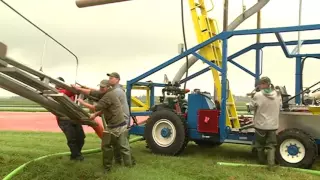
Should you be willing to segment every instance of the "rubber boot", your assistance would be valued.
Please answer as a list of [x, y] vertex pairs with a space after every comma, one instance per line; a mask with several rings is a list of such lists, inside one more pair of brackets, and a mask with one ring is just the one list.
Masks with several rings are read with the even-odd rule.
[[275, 164], [275, 148], [270, 148], [272, 149], [268, 149], [267, 152], [267, 158], [268, 170], [274, 170]]
[[128, 139], [128, 135], [129, 131], [127, 130], [125, 131], [120, 135], [118, 141], [120, 142], [118, 142], [120, 146], [120, 151], [122, 155], [123, 159], [123, 161], [124, 165], [128, 167], [132, 167], [132, 155], [130, 149], [130, 147]]
[[258, 150], [257, 153], [258, 159], [258, 163], [261, 164], [265, 164], [266, 162], [266, 156], [264, 150]]

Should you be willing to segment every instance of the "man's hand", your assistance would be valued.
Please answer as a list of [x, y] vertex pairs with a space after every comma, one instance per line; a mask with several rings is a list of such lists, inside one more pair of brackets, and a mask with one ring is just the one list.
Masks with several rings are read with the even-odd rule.
[[71, 84], [71, 88], [72, 87], [77, 90], [79, 90], [79, 87], [74, 84]]
[[93, 120], [96, 118], [96, 113], [94, 113], [90, 115], [90, 119]]
[[77, 99], [78, 102], [82, 104], [84, 103], [84, 100], [79, 98], [80, 99]]

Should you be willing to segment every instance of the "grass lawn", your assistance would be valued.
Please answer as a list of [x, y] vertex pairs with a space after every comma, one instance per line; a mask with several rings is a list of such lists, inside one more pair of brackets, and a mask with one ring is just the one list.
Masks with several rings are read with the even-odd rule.
[[[318, 177], [289, 170], [278, 169], [276, 172], [270, 172], [263, 168], [239, 167], [226, 167], [215, 165], [216, 161], [230, 162], [251, 163], [255, 163], [255, 157], [252, 156], [249, 146], [225, 144], [219, 147], [215, 148], [202, 149], [191, 142], [182, 155], [178, 157], [168, 157], [152, 155], [149, 150], [145, 148], [145, 142], [141, 141], [132, 145], [134, 155], [137, 160], [137, 165], [132, 168], [119, 167], [115, 166], [110, 174], [106, 175], [102, 174], [101, 153], [86, 155], [84, 162], [70, 162], [68, 157], [52, 157], [32, 163], [25, 168], [24, 172], [18, 175], [15, 179], [87, 179], [98, 179], [123, 180], [121, 179], [140, 180], [145, 179], [156, 180], [160, 179], [167, 180], [181, 180], [188, 179], [192, 180], [199, 179], [204, 180], [211, 179], [244, 180], [255, 179], [253, 180], [266, 179], [274, 180], [283, 179], [290, 179], [295, 180], [302, 179], [306, 180], [319, 179]], [[34, 158], [52, 153], [68, 151], [65, 141], [65, 136], [61, 133], [46, 133], [20, 132], [0, 131], [0, 163], [1, 169], [0, 174], [0, 178], [4, 176], [20, 165]], [[98, 148], [100, 143], [98, 138], [93, 134], [87, 134], [86, 143], [84, 149]], [[320, 161], [314, 168], [320, 170]]]

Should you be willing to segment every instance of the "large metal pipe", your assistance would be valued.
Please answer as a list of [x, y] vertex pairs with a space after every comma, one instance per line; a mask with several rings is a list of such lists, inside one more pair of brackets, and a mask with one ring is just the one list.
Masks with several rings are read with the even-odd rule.
[[259, 0], [258, 3], [257, 3], [253, 6], [247, 10], [242, 14], [237, 17], [228, 27], [228, 31], [234, 30], [235, 29], [243, 22], [248, 18], [252, 16], [254, 14], [258, 12], [268, 3], [269, 3], [270, 0]]
[[224, 9], [223, 24], [223, 31], [226, 31], [228, 27], [228, 4], [229, 0], [224, 0]]
[[[258, 3], [257, 3], [249, 9], [247, 10], [236, 18], [228, 27], [227, 30], [230, 31], [234, 30], [235, 29], [243, 22], [254, 14], [262, 9], [270, 0], [259, 0]], [[191, 56], [189, 59], [188, 63], [187, 62], [184, 63], [178, 71], [174, 77], [172, 81], [173, 84], [180, 81], [181, 79], [189, 68], [196, 62], [197, 62], [198, 58], [194, 57], [196, 56]], [[188, 68], [187, 65], [187, 63], [188, 64]]]
[[[257, 29], [260, 29], [261, 27], [261, 11], [258, 11], [257, 16]], [[261, 34], [257, 34], [256, 41], [258, 43], [262, 42], [261, 41]]]
[[86, 7], [101, 5], [106, 4], [121, 2], [128, 1], [130, 0], [76, 0], [76, 3], [77, 7], [81, 8]]

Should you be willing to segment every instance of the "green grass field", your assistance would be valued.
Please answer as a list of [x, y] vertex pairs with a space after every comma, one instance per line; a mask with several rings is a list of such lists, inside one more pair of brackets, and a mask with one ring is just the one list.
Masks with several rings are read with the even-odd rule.
[[[193, 180], [197, 179], [206, 180], [212, 179], [223, 180], [258, 180], [262, 179], [275, 180], [285, 179], [298, 180], [302, 179], [307, 180], [315, 180], [320, 178], [318, 177], [283, 169], [278, 169], [274, 172], [267, 171], [265, 168], [241, 167], [224, 167], [214, 164], [219, 161], [228, 162], [255, 163], [255, 158], [251, 153], [250, 146], [224, 144], [216, 148], [210, 148], [204, 149], [192, 143], [190, 143], [182, 155], [178, 157], [168, 157], [155, 155], [151, 154], [149, 150], [145, 148], [145, 142], [138, 142], [132, 145], [134, 155], [137, 160], [137, 165], [132, 168], [127, 168], [120, 166], [115, 166], [110, 174], [104, 175], [102, 171], [101, 153], [86, 155], [84, 162], [70, 162], [67, 156], [59, 157], [53, 157], [29, 164], [15, 179], [35, 179], [39, 180], [44, 179], [87, 179], [130, 180], [141, 180], [145, 179], [156, 180], [181, 180], [188, 179]], [[0, 163], [1, 169], [0, 174], [0, 178], [4, 176], [20, 165], [35, 158], [52, 153], [68, 151], [65, 141], [65, 136], [61, 133], [51, 133], [17, 132], [2, 131], [0, 134]], [[99, 139], [93, 134], [87, 134], [86, 143], [84, 149], [98, 148], [100, 144]], [[320, 170], [320, 161], [313, 168]]]

